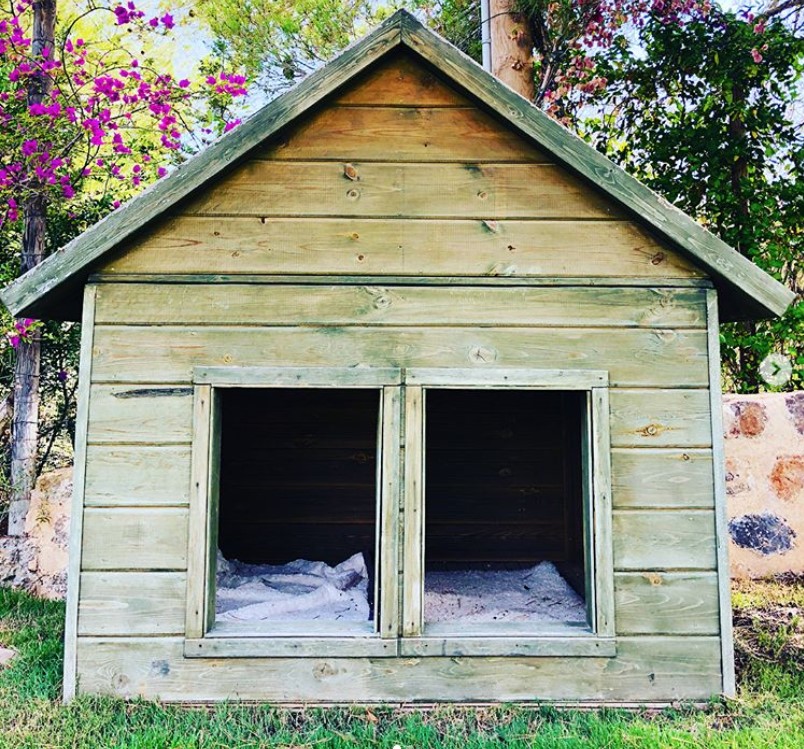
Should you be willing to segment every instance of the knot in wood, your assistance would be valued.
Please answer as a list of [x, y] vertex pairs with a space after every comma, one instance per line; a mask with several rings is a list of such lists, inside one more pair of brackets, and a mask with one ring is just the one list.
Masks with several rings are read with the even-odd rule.
[[357, 170], [351, 163], [345, 163], [343, 169], [343, 173], [346, 178], [353, 181], [357, 181], [359, 178]]
[[642, 428], [639, 432], [644, 436], [652, 437], [659, 435], [663, 430], [663, 426], [656, 424], [649, 424]]
[[468, 357], [470, 361], [476, 364], [485, 364], [494, 362], [497, 358], [497, 354], [496, 350], [490, 347], [482, 346], [476, 346], [471, 349]]
[[313, 675], [316, 680], [321, 680], [336, 675], [336, 669], [328, 662], [316, 664], [313, 670]]

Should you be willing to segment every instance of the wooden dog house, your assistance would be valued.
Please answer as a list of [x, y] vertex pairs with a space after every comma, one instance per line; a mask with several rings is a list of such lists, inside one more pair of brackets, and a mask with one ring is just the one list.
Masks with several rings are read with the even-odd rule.
[[[8, 287], [2, 297], [15, 315], [83, 320], [64, 694], [101, 693], [178, 700], [259, 699], [273, 702], [494, 701], [549, 700], [659, 703], [734, 692], [720, 420], [718, 321], [779, 315], [793, 294], [401, 11], [332, 62]], [[352, 618], [329, 613], [242, 620], [221, 615], [222, 573], [252, 565], [259, 573], [250, 588], [295, 599], [277, 581], [298, 558], [339, 579], [336, 598], [356, 602]], [[555, 570], [575, 600], [574, 610], [549, 596], [536, 570]], [[491, 613], [498, 586], [512, 594]], [[290, 585], [305, 588], [310, 566]], [[560, 610], [530, 616], [530, 605]]]

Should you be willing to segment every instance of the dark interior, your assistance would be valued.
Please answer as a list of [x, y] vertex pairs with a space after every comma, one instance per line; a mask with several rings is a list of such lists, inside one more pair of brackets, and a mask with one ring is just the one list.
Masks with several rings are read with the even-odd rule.
[[234, 389], [222, 389], [219, 521], [219, 547], [225, 558], [249, 563], [282, 564], [301, 558], [335, 565], [362, 551], [373, 580], [376, 525], [376, 454], [380, 396], [378, 390], [334, 389]]
[[460, 390], [430, 389], [426, 395], [425, 511], [426, 570], [461, 569], [510, 569], [531, 566], [545, 560], [552, 561], [578, 592], [583, 592], [583, 523], [581, 473], [581, 438], [584, 394], [570, 391], [506, 390]]

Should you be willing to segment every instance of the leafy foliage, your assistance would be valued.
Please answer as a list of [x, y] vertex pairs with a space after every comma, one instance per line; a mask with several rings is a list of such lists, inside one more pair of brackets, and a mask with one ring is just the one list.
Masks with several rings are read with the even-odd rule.
[[396, 8], [394, 4], [377, 3], [370, 0], [199, 0], [194, 7], [195, 15], [207, 24], [215, 39], [218, 55], [243, 68], [249, 77], [258, 79], [259, 89], [272, 96], [280, 93], [298, 79], [320, 66], [356, 38], [364, 34]]
[[778, 20], [762, 21], [713, 8], [710, 12], [681, 26], [651, 15], [639, 33], [640, 46], [619, 47], [597, 65], [608, 84], [595, 100], [603, 113], [580, 124], [586, 137], [628, 170], [799, 294], [799, 300], [782, 320], [724, 325], [722, 336], [725, 385], [740, 392], [754, 392], [765, 387], [758, 372], [760, 361], [771, 352], [783, 353], [794, 362], [794, 376], [788, 387], [796, 389], [804, 385], [804, 271], [801, 264], [804, 247], [804, 135], [792, 116], [804, 65], [804, 41]]
[[[235, 100], [246, 95], [245, 77], [222, 68], [218, 60], [207, 60], [203, 76], [193, 81], [172, 76], [169, 64], [153, 52], [155, 42], [173, 34], [176, 23], [170, 12], [150, 16], [131, 2], [108, 6], [89, 0], [68, 1], [57, 23], [55, 43], [49, 47], [33, 40], [33, 0], [20, 0], [0, 7], [0, 282], [7, 283], [18, 275], [26, 222], [24, 208], [30, 201], [43, 200], [46, 207], [46, 252], [63, 245], [166, 172], [171, 166], [238, 122], [232, 111]], [[11, 392], [15, 347], [26, 346], [42, 335], [43, 351], [40, 387], [42, 403], [39, 468], [51, 467], [69, 459], [74, 420], [78, 327], [51, 323], [42, 327], [27, 321], [12, 321], [3, 309], [0, 322], [7, 333], [0, 343], [0, 390]], [[9, 456], [7, 448], [0, 456], [0, 472], [7, 477]]]

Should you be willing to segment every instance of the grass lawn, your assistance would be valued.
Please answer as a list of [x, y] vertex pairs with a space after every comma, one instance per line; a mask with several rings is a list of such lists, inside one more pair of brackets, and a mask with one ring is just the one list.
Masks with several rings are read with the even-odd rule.
[[540, 707], [446, 708], [427, 712], [375, 709], [286, 710], [262, 706], [221, 705], [207, 710], [103, 698], [80, 697], [67, 706], [60, 704], [63, 605], [0, 588], [0, 644], [16, 649], [19, 655], [0, 672], [0, 747], [171, 749], [266, 747], [337, 749], [341, 747], [423, 748], [450, 747], [477, 749], [484, 747], [578, 747], [635, 748], [668, 747], [804, 749], [804, 578], [791, 578], [737, 586], [734, 595], [739, 694], [737, 700], [714, 703], [704, 710], [680, 707], [655, 713], [606, 710], [587, 712]]

